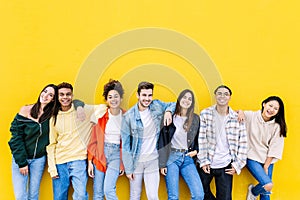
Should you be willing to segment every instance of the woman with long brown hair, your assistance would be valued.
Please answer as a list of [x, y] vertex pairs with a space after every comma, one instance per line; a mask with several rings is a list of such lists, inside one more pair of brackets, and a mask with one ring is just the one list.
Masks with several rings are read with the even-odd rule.
[[46, 161], [46, 147], [49, 143], [49, 120], [55, 108], [58, 101], [57, 94], [57, 86], [53, 84], [49, 84], [44, 87], [40, 93], [36, 103], [29, 105], [23, 106], [15, 117], [11, 125], [10, 130], [12, 134], [9, 144], [13, 156], [12, 161], [12, 174], [15, 199], [33, 199], [38, 200], [40, 184]]
[[203, 200], [204, 194], [202, 184], [195, 165], [195, 161], [198, 150], [198, 143], [199, 127], [200, 123], [199, 116], [194, 113], [194, 108], [195, 100], [193, 92], [187, 89], [181, 92], [177, 100], [175, 112], [173, 116], [173, 123], [168, 126], [164, 126], [160, 133], [158, 142], [159, 152], [159, 165], [161, 173], [165, 176], [168, 195], [168, 199], [179, 199], [179, 174], [182, 176], [190, 190], [192, 200]]

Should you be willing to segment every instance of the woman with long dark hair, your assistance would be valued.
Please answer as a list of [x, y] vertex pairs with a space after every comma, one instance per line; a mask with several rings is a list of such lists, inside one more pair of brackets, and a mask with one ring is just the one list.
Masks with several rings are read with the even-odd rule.
[[15, 117], [11, 125], [10, 130], [12, 134], [9, 144], [13, 156], [12, 161], [12, 174], [14, 190], [15, 199], [33, 199], [38, 200], [39, 196], [39, 188], [46, 160], [46, 147], [49, 143], [49, 119], [52, 115], [58, 101], [57, 94], [57, 86], [53, 84], [49, 84], [44, 87], [40, 93], [36, 103], [29, 105], [23, 106]]
[[194, 108], [195, 100], [193, 92], [187, 89], [181, 92], [177, 100], [175, 112], [173, 116], [173, 123], [168, 126], [164, 126], [160, 133], [158, 142], [159, 152], [159, 165], [161, 173], [166, 177], [166, 182], [168, 194], [168, 199], [179, 199], [179, 174], [182, 176], [190, 190], [192, 200], [203, 200], [204, 194], [201, 181], [196, 168], [194, 160], [196, 157], [198, 150], [198, 143], [199, 127], [200, 123], [199, 116], [194, 113]]
[[[272, 188], [273, 188], [272, 175], [274, 164], [277, 161], [282, 158], [284, 143], [284, 139], [287, 135], [287, 131], [284, 112], [284, 105], [282, 99], [276, 96], [271, 96], [263, 100], [261, 110], [257, 111], [244, 111], [244, 118], [245, 118], [248, 136], [248, 146], [247, 167], [250, 172], [258, 182], [255, 186], [250, 184], [248, 188], [247, 200], [255, 200], [259, 194], [261, 200], [269, 200]], [[243, 112], [239, 111], [239, 116], [243, 115]]]

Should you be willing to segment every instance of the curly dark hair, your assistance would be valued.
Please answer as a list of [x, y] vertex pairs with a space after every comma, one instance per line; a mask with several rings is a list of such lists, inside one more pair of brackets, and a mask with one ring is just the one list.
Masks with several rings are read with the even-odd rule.
[[110, 79], [109, 82], [104, 85], [103, 97], [104, 97], [106, 101], [107, 99], [107, 98], [109, 91], [114, 90], [116, 90], [119, 94], [121, 98], [123, 98], [124, 90], [121, 83], [117, 80]]

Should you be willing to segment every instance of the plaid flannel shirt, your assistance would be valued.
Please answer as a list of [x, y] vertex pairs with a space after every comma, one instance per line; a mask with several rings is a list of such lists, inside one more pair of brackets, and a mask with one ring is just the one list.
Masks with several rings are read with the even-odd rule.
[[[245, 166], [247, 157], [247, 137], [246, 128], [244, 123], [238, 121], [238, 116], [236, 112], [234, 112], [229, 106], [229, 116], [225, 127], [226, 135], [228, 142], [229, 146], [229, 150], [232, 160], [232, 165], [235, 169], [238, 175], [240, 173], [242, 168]], [[203, 110], [200, 114], [200, 120], [199, 141], [198, 139], [199, 145], [198, 162], [200, 163], [200, 167], [211, 163], [216, 147], [216, 131], [215, 122], [214, 109], [216, 109], [216, 105], [215, 105]]]

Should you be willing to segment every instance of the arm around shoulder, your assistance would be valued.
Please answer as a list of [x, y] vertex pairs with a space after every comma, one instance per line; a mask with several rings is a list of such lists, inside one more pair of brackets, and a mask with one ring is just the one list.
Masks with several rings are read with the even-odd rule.
[[94, 124], [98, 123], [98, 119], [102, 117], [103, 117], [107, 110], [107, 105], [105, 104], [101, 104], [93, 106], [93, 112], [90, 117], [90, 122], [94, 123]]

